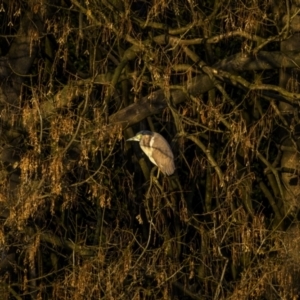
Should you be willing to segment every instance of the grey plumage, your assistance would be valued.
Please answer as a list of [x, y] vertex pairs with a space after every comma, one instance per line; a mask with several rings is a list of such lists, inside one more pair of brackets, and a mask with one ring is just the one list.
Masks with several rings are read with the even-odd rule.
[[140, 146], [144, 153], [148, 156], [150, 160], [153, 164], [157, 165], [161, 172], [167, 175], [172, 175], [175, 170], [174, 157], [170, 146], [163, 136], [158, 133], [149, 131], [141, 131], [131, 138], [126, 141], [139, 141]]

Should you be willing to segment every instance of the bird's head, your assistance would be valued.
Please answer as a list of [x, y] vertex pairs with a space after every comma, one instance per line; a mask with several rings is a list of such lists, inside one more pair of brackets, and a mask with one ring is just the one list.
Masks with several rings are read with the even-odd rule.
[[145, 130], [143, 131], [138, 132], [135, 136], [126, 140], [127, 141], [140, 141], [144, 138], [142, 137], [149, 136], [153, 136], [154, 134], [154, 133], [150, 131]]

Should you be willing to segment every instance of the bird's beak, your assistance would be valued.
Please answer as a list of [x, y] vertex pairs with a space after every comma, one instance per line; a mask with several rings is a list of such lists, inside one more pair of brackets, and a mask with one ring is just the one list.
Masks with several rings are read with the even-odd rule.
[[139, 141], [139, 140], [138, 136], [134, 136], [134, 137], [128, 139], [125, 141]]

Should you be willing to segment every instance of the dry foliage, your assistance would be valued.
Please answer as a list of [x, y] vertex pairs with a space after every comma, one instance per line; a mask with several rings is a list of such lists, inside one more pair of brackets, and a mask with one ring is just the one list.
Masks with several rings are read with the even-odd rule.
[[[284, 6], [280, 1], [136, 1], [76, 0], [47, 2], [13, 0], [0, 3], [1, 41], [1, 95], [0, 214], [1, 218], [0, 239], [2, 258], [0, 265], [0, 289], [1, 299], [213, 299], [297, 299], [299, 295], [299, 200], [298, 89], [298, 59], [297, 6], [287, 0]], [[177, 173], [174, 177], [154, 179], [152, 166], [135, 145], [125, 143], [125, 139], [142, 128], [160, 132], [170, 141], [176, 158]], [[278, 51], [283, 48], [290, 51], [289, 56]]]

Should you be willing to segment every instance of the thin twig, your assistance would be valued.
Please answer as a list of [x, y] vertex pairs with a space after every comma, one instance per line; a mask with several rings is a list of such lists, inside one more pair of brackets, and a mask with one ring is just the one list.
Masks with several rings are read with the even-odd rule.
[[187, 138], [194, 142], [206, 155], [207, 158], [211, 166], [214, 168], [218, 175], [220, 182], [220, 186], [223, 187], [224, 185], [224, 176], [220, 168], [214, 158], [211, 154], [210, 152], [205, 146], [198, 138], [193, 135], [187, 135]]

